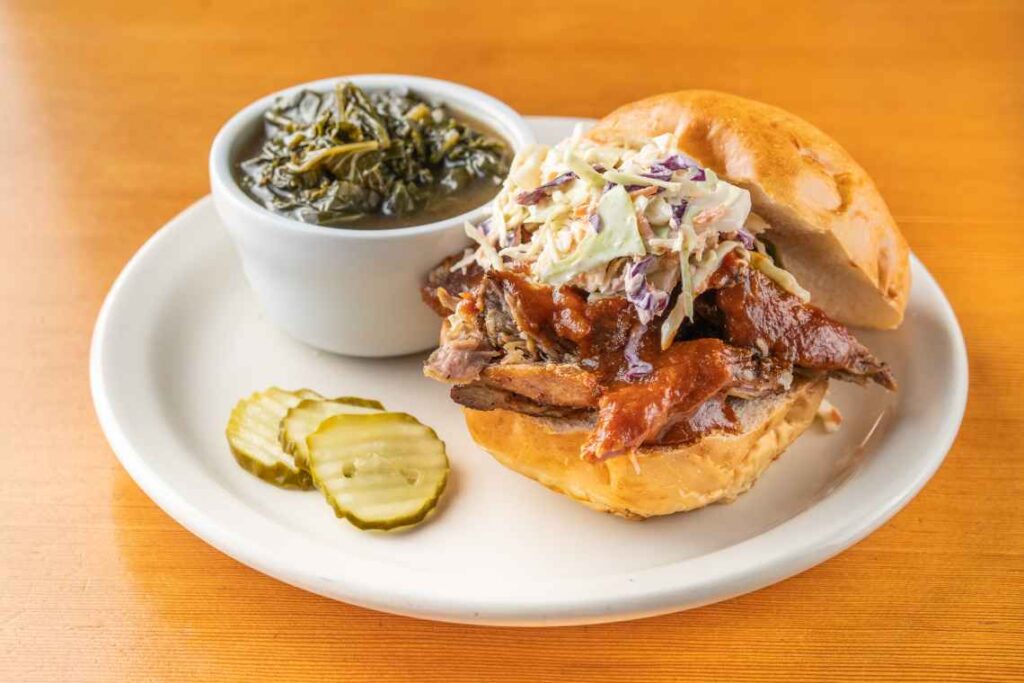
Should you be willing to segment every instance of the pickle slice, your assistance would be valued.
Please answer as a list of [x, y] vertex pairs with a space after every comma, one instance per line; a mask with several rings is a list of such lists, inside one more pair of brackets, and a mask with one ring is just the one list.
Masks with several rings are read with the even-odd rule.
[[447, 482], [449, 467], [444, 444], [433, 431], [408, 414], [383, 412], [372, 414], [341, 414], [328, 418], [307, 439], [309, 472], [339, 517], [343, 517], [359, 528], [387, 530], [418, 523], [434, 508]]
[[304, 388], [294, 392], [272, 387], [263, 392], [257, 392], [238, 402], [232, 412], [227, 425], [226, 434], [230, 448], [237, 462], [246, 470], [267, 482], [283, 488], [308, 489], [314, 487], [309, 474], [296, 467], [293, 456], [283, 451], [278, 437], [282, 420], [290, 409], [306, 399], [323, 399], [318, 393]]
[[315, 431], [324, 420], [335, 415], [347, 413], [360, 414], [381, 412], [385, 409], [379, 401], [354, 397], [340, 397], [332, 399], [306, 399], [290, 409], [281, 422], [279, 438], [284, 451], [293, 456], [296, 465], [300, 470], [308, 471], [307, 461], [308, 455], [307, 437]]

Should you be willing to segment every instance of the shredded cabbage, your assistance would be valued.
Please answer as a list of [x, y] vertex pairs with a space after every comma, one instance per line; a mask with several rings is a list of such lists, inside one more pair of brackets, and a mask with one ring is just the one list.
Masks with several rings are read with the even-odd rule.
[[[465, 228], [477, 246], [456, 263], [457, 268], [475, 262], [485, 269], [528, 268], [534, 279], [555, 286], [571, 283], [593, 296], [624, 296], [633, 306], [641, 323], [660, 324], [661, 345], [670, 346], [683, 323], [694, 318], [694, 297], [699, 296], [725, 256], [735, 250], [755, 268], [804, 301], [810, 297], [789, 273], [760, 253], [765, 249], [755, 237], [769, 227], [751, 213], [750, 192], [723, 180], [678, 149], [681, 130], [654, 138], [640, 147], [600, 145], [584, 138], [582, 128], [554, 147], [531, 146], [518, 155], [502, 189], [492, 204], [492, 218], [485, 228]], [[659, 191], [631, 198], [630, 190], [653, 187]]]
[[740, 250], [740, 257], [745, 257], [747, 253], [740, 243], [732, 240], [719, 243], [713, 250], [704, 254], [693, 274], [693, 287], [696, 295], [702, 293], [709, 279], [718, 269], [726, 255], [735, 250]]
[[741, 242], [746, 249], [750, 251], [758, 250], [757, 247], [757, 242], [753, 235], [745, 229], [740, 229], [735, 232], [736, 239]]
[[655, 256], [646, 256], [626, 266], [623, 279], [626, 299], [633, 304], [641, 324], [645, 326], [651, 322], [663, 312], [669, 302], [670, 292], [654, 286], [647, 276], [648, 272], [655, 262]]
[[520, 192], [516, 197], [516, 202], [521, 205], [535, 205], [547, 197], [557, 188], [571, 181], [576, 178], [576, 174], [570, 171], [560, 175], [553, 179], [539, 186], [533, 190]]
[[536, 188], [540, 183], [542, 165], [549, 152], [549, 147], [532, 143], [516, 154], [511, 165], [509, 176], [506, 185], [511, 181], [520, 188]]
[[662, 325], [660, 339], [662, 350], [667, 349], [672, 343], [676, 334], [683, 323], [688, 318], [693, 319], [693, 276], [689, 261], [694, 239], [692, 228], [680, 230], [678, 238], [678, 251], [680, 263], [680, 270], [681, 288], [676, 303]]
[[623, 185], [656, 186], [667, 189], [677, 191], [681, 188], [679, 184], [637, 174], [614, 170], [610, 170], [603, 173], [603, 178], [609, 182]]
[[698, 196], [689, 201], [685, 214], [684, 221], [694, 224], [712, 227], [720, 232], [736, 232], [742, 228], [751, 210], [750, 196], [748, 191], [725, 182], [715, 180], [713, 189], [702, 196]]
[[479, 253], [483, 255], [485, 261], [488, 267], [495, 270], [500, 270], [502, 266], [502, 261], [495, 248], [490, 242], [487, 236], [478, 228], [467, 221], [464, 224], [464, 230], [468, 237], [476, 242], [479, 246]]
[[638, 228], [635, 211], [629, 195], [622, 186], [615, 186], [601, 197], [597, 210], [602, 228], [600, 232], [589, 232], [569, 255], [552, 261], [535, 274], [541, 281], [554, 285], [564, 284], [577, 275], [605, 265], [613, 259], [625, 256], [645, 255], [646, 249]]
[[595, 187], [604, 187], [605, 181], [601, 174], [596, 171], [590, 164], [584, 161], [577, 156], [569, 149], [566, 154], [566, 165], [581, 179]]
[[641, 323], [634, 326], [627, 340], [624, 350], [624, 355], [627, 362], [627, 369], [624, 376], [628, 380], [636, 380], [650, 374], [653, 370], [653, 366], [649, 363], [641, 359], [639, 355], [639, 347], [647, 328], [646, 324]]
[[822, 399], [817, 410], [817, 416], [821, 421], [824, 428], [827, 433], [833, 433], [839, 429], [843, 421], [842, 415], [826, 397]]
[[755, 251], [750, 256], [751, 265], [778, 284], [782, 288], [799, 298], [804, 303], [810, 302], [811, 297], [810, 293], [800, 285], [792, 274], [776, 266], [770, 258]]

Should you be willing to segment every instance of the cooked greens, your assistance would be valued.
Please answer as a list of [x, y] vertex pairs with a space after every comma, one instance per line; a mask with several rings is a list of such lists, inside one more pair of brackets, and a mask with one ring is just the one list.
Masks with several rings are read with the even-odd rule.
[[279, 98], [264, 116], [265, 138], [259, 154], [238, 164], [241, 186], [264, 207], [309, 223], [337, 227], [398, 227], [413, 214], [424, 213], [433, 221], [461, 213], [492, 198], [509, 169], [509, 146], [497, 137], [479, 131], [454, 117], [443, 104], [433, 104], [410, 92], [387, 91], [367, 93], [351, 83], [343, 83], [327, 94], [304, 90], [286, 98]]

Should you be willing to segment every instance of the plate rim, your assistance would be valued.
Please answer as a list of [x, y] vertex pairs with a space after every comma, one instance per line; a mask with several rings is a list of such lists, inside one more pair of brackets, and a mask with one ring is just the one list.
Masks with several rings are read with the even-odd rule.
[[[166, 239], [201, 212], [213, 210], [209, 194], [189, 206], [154, 233], [131, 257], [111, 286], [97, 317], [90, 346], [89, 375], [93, 402], [100, 426], [118, 460], [141, 489], [169, 516], [205, 542], [255, 570], [310, 592], [369, 608], [414, 617], [473, 624], [540, 626], [600, 623], [664, 614], [700, 606], [757, 590], [804, 571], [840, 553], [879, 528], [915, 497], [943, 462], [957, 436], [966, 410], [969, 373], [965, 341], [957, 317], [939, 284], [914, 254], [910, 256], [915, 283], [922, 280], [937, 293], [945, 328], [954, 340], [952, 380], [954, 413], [934, 438], [930, 456], [895, 496], [869, 514], [845, 521], [812, 539], [803, 538], [787, 546], [785, 552], [774, 552], [725, 573], [655, 585], [642, 585], [642, 577], [731, 551], [788, 527], [833, 496], [825, 498], [764, 533], [701, 556], [633, 573], [617, 597], [597, 600], [592, 596], [548, 596], [544, 602], [523, 603], [512, 596], [495, 596], [486, 605], [471, 599], [456, 604], [449, 597], [390, 587], [386, 589], [350, 575], [341, 580], [319, 576], [226, 528], [207, 512], [191, 504], [146, 463], [121, 426], [106, 385], [103, 350], [121, 291]], [[569, 117], [526, 117], [533, 123], [563, 125], [587, 120]]]

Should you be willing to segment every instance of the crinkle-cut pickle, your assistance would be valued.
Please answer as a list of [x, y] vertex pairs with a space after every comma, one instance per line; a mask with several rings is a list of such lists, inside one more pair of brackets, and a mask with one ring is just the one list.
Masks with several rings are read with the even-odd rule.
[[237, 462], [245, 469], [261, 479], [282, 488], [309, 489], [314, 486], [309, 475], [296, 466], [293, 456], [283, 450], [279, 441], [280, 423], [290, 409], [307, 399], [322, 399], [319, 393], [306, 389], [287, 391], [274, 386], [262, 392], [257, 392], [238, 402], [232, 412], [227, 425], [226, 434], [230, 448]]
[[295, 465], [303, 471], [307, 471], [308, 450], [306, 440], [320, 425], [324, 420], [337, 414], [348, 413], [358, 414], [380, 412], [385, 409], [379, 401], [354, 397], [339, 397], [331, 399], [306, 399], [290, 409], [281, 422], [279, 438], [283, 450], [294, 458]]
[[448, 480], [449, 466], [444, 444], [431, 429], [405, 413], [384, 413], [370, 414], [341, 414], [328, 418], [307, 439], [310, 474], [338, 515], [361, 529], [389, 530], [421, 522], [435, 506]]

